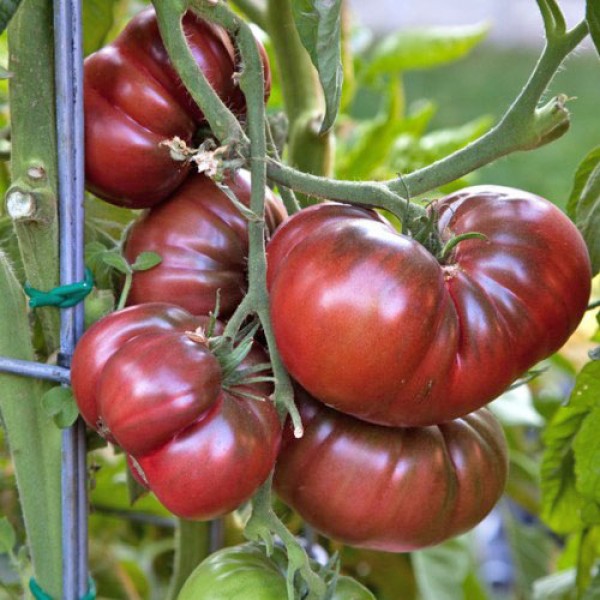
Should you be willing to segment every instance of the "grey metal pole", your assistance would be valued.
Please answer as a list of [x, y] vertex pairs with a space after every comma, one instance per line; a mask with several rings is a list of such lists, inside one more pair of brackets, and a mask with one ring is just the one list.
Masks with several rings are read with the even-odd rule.
[[[60, 285], [82, 281], [84, 277], [83, 240], [84, 227], [83, 94], [83, 66], [81, 0], [54, 0], [57, 123], [60, 243]], [[63, 600], [78, 600], [86, 595], [88, 586], [87, 512], [85, 435], [84, 423], [79, 419], [74, 426], [64, 431], [62, 443], [62, 469], [63, 595]], [[83, 332], [84, 322], [83, 305], [61, 310], [61, 357], [60, 366], [68, 368], [76, 341]]]
[[52, 381], [59, 383], [68, 385], [70, 381], [70, 372], [67, 368], [24, 360], [10, 358], [4, 357], [0, 357], [0, 372], [5, 372], [30, 377]]

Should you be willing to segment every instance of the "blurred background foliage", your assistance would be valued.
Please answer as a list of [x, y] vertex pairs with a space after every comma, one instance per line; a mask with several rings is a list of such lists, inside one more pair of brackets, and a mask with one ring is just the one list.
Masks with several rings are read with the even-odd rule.
[[[494, 410], [503, 422], [511, 450], [511, 471], [506, 497], [488, 519], [474, 531], [440, 546], [410, 555], [395, 555], [341, 547], [304, 530], [300, 521], [283, 506], [277, 507], [293, 529], [326, 552], [340, 551], [344, 571], [366, 583], [380, 600], [556, 600], [576, 598], [575, 566], [582, 562], [582, 537], [587, 536], [588, 554], [595, 560], [600, 536], [589, 531], [553, 533], [541, 520], [540, 466], [543, 452], [542, 430], [570, 394], [576, 373], [585, 363], [597, 325], [591, 312], [563, 351], [543, 365], [546, 370], [528, 385], [519, 387], [494, 403]], [[379, 41], [357, 24], [348, 29], [347, 80], [337, 131], [336, 177], [351, 179], [382, 179], [409, 172], [444, 156], [482, 134], [498, 119], [526, 80], [538, 56], [533, 49], [495, 47], [485, 43], [487, 25], [398, 33]], [[90, 553], [92, 574], [97, 581], [100, 600], [159, 600], [165, 597], [170, 574], [175, 520], [150, 496], [131, 504], [123, 457], [104, 447], [90, 454]], [[597, 114], [600, 73], [597, 56], [589, 51], [574, 55], [552, 83], [551, 94], [567, 93], [573, 114], [571, 131], [560, 140], [534, 152], [513, 155], [472, 174], [441, 191], [472, 183], [494, 183], [518, 187], [543, 195], [564, 208], [578, 163], [598, 142]], [[88, 261], [101, 288], [115, 286], [114, 277], [98, 257], [104, 250], [113, 250], [133, 214], [88, 198]], [[87, 54], [115, 36], [129, 17], [146, 3], [121, 0], [85, 0], [85, 46]], [[10, 459], [0, 431], [0, 514], [12, 524], [21, 545], [24, 541]], [[4, 193], [8, 184], [10, 136], [6, 80], [0, 83], [0, 193]], [[0, 554], [0, 599], [20, 598], [18, 578], [7, 554]], [[0, 210], [0, 247], [18, 262], [15, 238], [2, 206]], [[225, 543], [232, 544], [243, 540], [235, 517], [226, 519]], [[269, 113], [281, 110], [281, 94], [275, 77]], [[7, 65], [6, 39], [0, 37], [0, 64]]]

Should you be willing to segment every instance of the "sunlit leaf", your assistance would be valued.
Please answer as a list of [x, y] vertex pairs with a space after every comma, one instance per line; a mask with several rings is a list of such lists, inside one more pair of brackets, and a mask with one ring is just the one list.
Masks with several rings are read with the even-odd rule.
[[79, 414], [77, 406], [75, 402], [71, 388], [60, 386], [56, 386], [44, 393], [41, 400], [43, 409], [48, 416], [52, 418], [57, 426], [62, 429], [69, 427], [75, 422]]
[[341, 57], [341, 0], [294, 0], [292, 4], [295, 22], [300, 38], [317, 70], [324, 93], [326, 108], [326, 113], [321, 128], [321, 133], [328, 131], [333, 125], [339, 109], [341, 99], [343, 72]]
[[0, 518], [0, 553], [9, 553], [13, 551], [16, 543], [16, 533], [12, 525], [6, 516], [5, 517]]
[[593, 274], [600, 272], [600, 237], [598, 233], [600, 229], [600, 147], [593, 150], [587, 155], [579, 166], [575, 176], [573, 188], [568, 202], [567, 209], [569, 216], [573, 219], [587, 244], [592, 263]]
[[600, 3], [596, 0], [586, 0], [586, 18], [590, 33], [592, 39], [598, 52], [600, 53]]
[[[578, 532], [583, 526], [582, 520], [585, 500], [576, 487], [583, 485], [587, 490], [587, 480], [577, 483], [576, 478], [576, 461], [583, 465], [588, 463], [588, 456], [596, 452], [595, 444], [588, 444], [586, 434], [575, 446], [577, 435], [584, 426], [584, 422], [594, 408], [600, 395], [600, 362], [594, 361], [586, 365], [578, 376], [568, 404], [557, 411], [544, 433], [543, 437], [546, 447], [541, 465], [542, 479], [542, 517], [553, 530], [560, 533]], [[577, 467], [577, 473], [581, 476], [581, 467]]]
[[484, 23], [468, 26], [454, 26], [438, 27], [419, 30], [413, 29], [396, 32], [386, 37], [376, 45], [372, 53], [366, 72], [368, 77], [384, 74], [397, 73], [408, 70], [433, 68], [462, 58], [479, 43], [484, 39], [489, 29], [489, 24]]
[[107, 35], [114, 24], [114, 8], [119, 0], [84, 0], [82, 5], [84, 38], [83, 40], [84, 54], [87, 55], [97, 50], [104, 45]]

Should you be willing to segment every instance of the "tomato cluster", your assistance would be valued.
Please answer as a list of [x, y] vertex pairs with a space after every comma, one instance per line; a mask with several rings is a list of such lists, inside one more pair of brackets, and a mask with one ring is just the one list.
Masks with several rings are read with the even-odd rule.
[[[86, 173], [89, 189], [112, 203], [148, 210], [130, 226], [123, 251], [130, 264], [145, 250], [158, 253], [163, 261], [152, 269], [134, 274], [127, 309], [113, 313], [88, 329], [77, 346], [72, 362], [72, 385], [84, 421], [126, 453], [134, 474], [173, 513], [188, 519], [209, 519], [233, 510], [250, 497], [274, 469], [274, 486], [280, 497], [321, 533], [347, 544], [386, 551], [408, 551], [435, 544], [471, 528], [487, 514], [501, 496], [507, 478], [507, 448], [502, 429], [485, 405], [534, 365], [560, 348], [581, 320], [590, 292], [590, 263], [585, 245], [575, 226], [550, 202], [519, 190], [490, 186], [467, 188], [430, 204], [428, 211], [439, 255], [398, 231], [375, 210], [328, 202], [302, 210], [288, 219], [280, 200], [267, 188], [265, 218], [271, 315], [278, 350], [297, 387], [296, 398], [305, 431], [300, 440], [280, 424], [267, 379], [268, 357], [256, 343], [248, 342], [246, 352], [218, 354], [213, 335], [223, 327], [209, 315], [218, 307], [220, 318], [229, 318], [247, 292], [248, 223], [228, 193], [249, 206], [251, 177], [242, 169], [223, 180], [228, 192], [204, 175], [189, 174], [187, 165], [174, 161], [162, 142], [176, 136], [190, 144], [203, 117], [170, 63], [159, 34], [152, 8], [135, 17], [114, 43], [87, 59], [85, 67]], [[224, 598], [258, 580], [266, 598], [284, 598], [286, 584], [280, 566], [249, 547], [221, 552], [202, 564], [182, 592], [181, 598], [208, 598], [217, 579]], [[234, 77], [239, 61], [227, 32], [187, 12], [182, 23], [192, 54], [217, 93], [238, 115], [245, 109]], [[348, 597], [339, 589], [335, 598], [371, 597], [350, 585]], [[270, 86], [268, 62], [264, 53], [267, 93]]]

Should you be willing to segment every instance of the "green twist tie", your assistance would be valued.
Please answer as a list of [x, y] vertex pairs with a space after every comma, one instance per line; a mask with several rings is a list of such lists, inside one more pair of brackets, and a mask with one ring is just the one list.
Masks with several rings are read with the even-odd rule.
[[[40, 587], [36, 580], [32, 577], [29, 582], [29, 587], [31, 592], [36, 600], [53, 600], [53, 598]], [[89, 576], [88, 583], [88, 591], [85, 596], [82, 597], [81, 600], [96, 600], [96, 589], [94, 580]]]
[[56, 287], [46, 293], [36, 289], [27, 284], [24, 286], [24, 290], [29, 299], [29, 307], [34, 308], [48, 306], [55, 306], [61, 308], [68, 308], [76, 305], [83, 301], [88, 294], [92, 291], [94, 283], [92, 274], [90, 270], [86, 267], [84, 281]]

